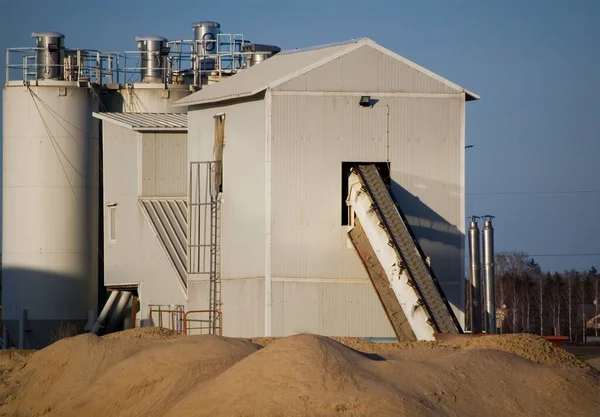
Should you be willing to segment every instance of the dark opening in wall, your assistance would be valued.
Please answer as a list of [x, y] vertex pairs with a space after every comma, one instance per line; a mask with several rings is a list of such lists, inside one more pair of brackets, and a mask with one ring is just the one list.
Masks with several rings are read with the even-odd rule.
[[348, 177], [349, 177], [351, 168], [357, 165], [367, 165], [371, 164], [376, 166], [385, 184], [389, 187], [391, 182], [390, 173], [390, 167], [388, 162], [342, 162], [341, 191], [341, 226], [349, 225], [349, 212], [348, 207], [346, 204], [346, 200], [348, 196]]

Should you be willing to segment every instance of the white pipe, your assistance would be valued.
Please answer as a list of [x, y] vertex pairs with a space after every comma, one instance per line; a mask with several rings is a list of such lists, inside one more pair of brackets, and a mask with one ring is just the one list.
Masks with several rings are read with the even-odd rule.
[[120, 292], [121, 291], [112, 291], [106, 303], [92, 328], [91, 333], [96, 335], [100, 329], [100, 328], [104, 327], [107, 317], [112, 307]]
[[120, 297], [114, 310], [110, 316], [107, 326], [109, 330], [113, 329], [118, 323], [133, 293], [129, 291], [121, 291]]

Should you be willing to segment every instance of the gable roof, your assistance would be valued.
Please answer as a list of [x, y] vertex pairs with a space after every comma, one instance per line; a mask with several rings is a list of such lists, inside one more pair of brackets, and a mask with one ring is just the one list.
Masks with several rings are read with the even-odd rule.
[[94, 117], [134, 131], [143, 132], [157, 131], [178, 132], [187, 132], [188, 127], [187, 122], [187, 113], [128, 113], [106, 112], [93, 112]]
[[309, 48], [283, 51], [257, 65], [251, 67], [215, 84], [205, 87], [199, 91], [175, 102], [174, 106], [185, 106], [210, 103], [232, 99], [252, 96], [270, 88], [274, 88], [296, 77], [316, 68], [326, 64], [367, 44], [382, 53], [389, 56], [459, 92], [464, 92], [469, 100], [479, 100], [479, 96], [444, 78], [381, 46], [367, 38], [348, 41]]

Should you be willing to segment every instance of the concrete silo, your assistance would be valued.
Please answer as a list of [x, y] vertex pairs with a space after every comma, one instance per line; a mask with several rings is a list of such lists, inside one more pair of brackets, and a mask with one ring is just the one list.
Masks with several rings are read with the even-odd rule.
[[7, 79], [3, 92], [3, 297], [2, 302], [3, 322], [15, 344], [20, 347], [34, 348], [46, 345], [67, 322], [82, 329], [88, 319], [90, 310], [97, 310], [98, 286], [98, 122], [91, 113], [98, 110], [97, 85], [90, 82], [80, 65], [79, 77], [65, 74], [66, 59], [72, 63], [72, 57], [65, 53], [64, 35], [54, 32], [32, 33], [37, 42], [36, 48], [22, 48], [28, 55], [17, 65], [7, 65]]

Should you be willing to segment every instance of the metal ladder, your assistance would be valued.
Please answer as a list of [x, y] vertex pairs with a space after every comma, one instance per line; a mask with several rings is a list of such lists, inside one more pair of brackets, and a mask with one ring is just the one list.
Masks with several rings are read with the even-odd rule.
[[215, 173], [219, 167], [220, 162], [214, 161], [207, 162], [190, 162], [188, 233], [188, 258], [187, 273], [208, 276], [209, 288], [209, 307], [208, 311], [209, 317], [209, 332], [214, 335], [219, 333], [219, 322], [221, 318], [221, 275], [220, 271], [221, 261], [221, 249], [220, 245], [221, 229], [221, 193], [215, 182]]

